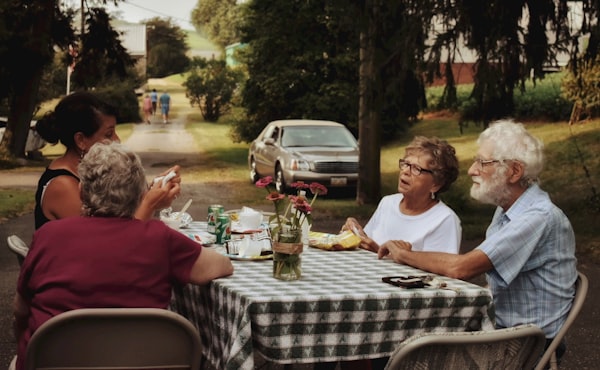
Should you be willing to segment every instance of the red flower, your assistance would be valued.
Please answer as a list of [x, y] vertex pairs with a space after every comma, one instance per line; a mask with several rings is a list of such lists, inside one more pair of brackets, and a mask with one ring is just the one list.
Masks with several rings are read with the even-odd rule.
[[[287, 205], [281, 201], [285, 199], [286, 195], [282, 194], [275, 190], [272, 184], [274, 179], [270, 176], [258, 180], [255, 186], [263, 188], [269, 193], [265, 199], [273, 202], [275, 207], [275, 215], [271, 216], [269, 222], [276, 222], [277, 226], [272, 228], [272, 234], [276, 236], [280, 233], [284, 226], [288, 227], [292, 230], [298, 230], [305, 222], [312, 225], [312, 218], [311, 214], [313, 205], [318, 195], [327, 193], [327, 188], [319, 183], [312, 183], [309, 185], [301, 181], [294, 182], [290, 185], [298, 190], [296, 195], [289, 195]], [[310, 203], [307, 198], [305, 189], [309, 189], [314, 194]]]
[[262, 178], [257, 181], [256, 182], [256, 186], [259, 187], [264, 188], [271, 184], [273, 182], [273, 178], [271, 176], [267, 176], [263, 178]]
[[314, 182], [309, 185], [309, 186], [311, 193], [315, 194], [316, 195], [326, 195], [328, 191], [328, 189], [323, 185], [319, 183]]
[[273, 192], [271, 192], [266, 198], [266, 199], [274, 202], [279, 201], [285, 199], [285, 195], [279, 193], [275, 191]]
[[294, 204], [294, 208], [295, 206], [296, 210], [305, 214], [311, 213], [312, 209], [309, 203], [304, 200], [302, 200], [298, 198], [298, 199]]
[[298, 181], [293, 183], [292, 182], [291, 187], [292, 187], [296, 189], [306, 189], [310, 186], [302, 181]]

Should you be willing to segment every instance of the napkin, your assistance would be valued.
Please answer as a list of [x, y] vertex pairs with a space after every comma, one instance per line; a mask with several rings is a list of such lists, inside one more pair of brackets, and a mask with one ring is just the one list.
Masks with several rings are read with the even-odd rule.
[[250, 230], [255, 230], [260, 228], [262, 221], [263, 217], [262, 213], [258, 211], [248, 207], [244, 206], [238, 215], [238, 221], [239, 219], [241, 229]]

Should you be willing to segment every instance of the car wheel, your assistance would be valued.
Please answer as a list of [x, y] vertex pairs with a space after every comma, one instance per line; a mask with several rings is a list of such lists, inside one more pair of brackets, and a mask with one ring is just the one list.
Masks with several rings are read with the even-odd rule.
[[281, 194], [285, 193], [286, 187], [285, 179], [284, 178], [283, 171], [280, 165], [278, 163], [275, 170], [275, 182], [276, 190]]
[[256, 183], [259, 179], [259, 175], [257, 172], [256, 167], [256, 163], [253, 157], [250, 162], [250, 170], [249, 175], [250, 173], [250, 179], [252, 183]]

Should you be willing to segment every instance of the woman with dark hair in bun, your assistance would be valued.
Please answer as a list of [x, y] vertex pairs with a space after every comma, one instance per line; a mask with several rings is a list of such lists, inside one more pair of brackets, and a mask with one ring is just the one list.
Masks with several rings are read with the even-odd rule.
[[[36, 125], [36, 129], [40, 136], [52, 144], [62, 143], [66, 148], [64, 155], [52, 161], [40, 178], [35, 198], [36, 204], [34, 213], [36, 230], [48, 221], [81, 214], [81, 201], [79, 195], [79, 180], [77, 168], [81, 160], [89, 150], [93, 144], [103, 140], [120, 141], [116, 132], [117, 116], [117, 109], [90, 92], [77, 92], [63, 98], [58, 104], [53, 111], [47, 113]], [[163, 187], [160, 182], [152, 187], [143, 200], [136, 213], [136, 219], [148, 219], [152, 217], [155, 210], [168, 207], [181, 190], [179, 184], [182, 179], [178, 175]], [[174, 170], [179, 172], [179, 165], [167, 171]]]

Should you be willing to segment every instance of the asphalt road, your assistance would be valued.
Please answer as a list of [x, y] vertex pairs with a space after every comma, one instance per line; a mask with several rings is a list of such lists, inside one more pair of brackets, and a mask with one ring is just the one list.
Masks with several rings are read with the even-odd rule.
[[[184, 115], [165, 127], [157, 117], [152, 125], [141, 124], [136, 126], [133, 134], [125, 143], [139, 154], [146, 169], [148, 176], [152, 177], [176, 163], [184, 165], [201, 162], [202, 154], [195, 146], [191, 138], [185, 134], [183, 127]], [[596, 263], [579, 258], [579, 269], [590, 279], [590, 287], [587, 299], [580, 315], [568, 334], [568, 348], [561, 367], [564, 370], [600, 369], [600, 352], [596, 350], [600, 347], [600, 297], [597, 293], [600, 279], [600, 266]], [[12, 333], [12, 303], [19, 269], [16, 257], [4, 246], [0, 251], [0, 368], [7, 368], [16, 351], [16, 346]], [[196, 219], [206, 218], [207, 205], [218, 199], [226, 208], [238, 208], [240, 205], [230, 204], [227, 198], [223, 196], [227, 185], [218, 182], [210, 183], [192, 183], [185, 181], [185, 173], [182, 173], [184, 183], [182, 194], [174, 204], [174, 208], [181, 207], [190, 196], [194, 201], [188, 212]], [[7, 236], [17, 234], [29, 244], [33, 231], [33, 214], [27, 214], [22, 216], [0, 223], [0, 241], [5, 245]], [[0, 188], [21, 187], [35, 188], [40, 173], [27, 173], [19, 171], [0, 171]], [[334, 232], [344, 220], [329, 220], [322, 230]], [[465, 242], [465, 251], [477, 243]], [[294, 369], [305, 369], [311, 367], [294, 365]], [[282, 368], [277, 366], [266, 366], [270, 368]]]

